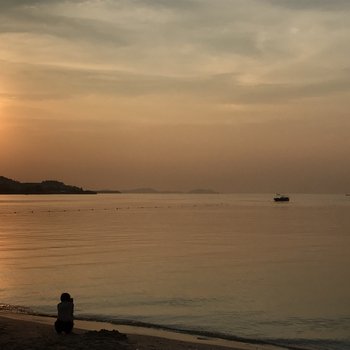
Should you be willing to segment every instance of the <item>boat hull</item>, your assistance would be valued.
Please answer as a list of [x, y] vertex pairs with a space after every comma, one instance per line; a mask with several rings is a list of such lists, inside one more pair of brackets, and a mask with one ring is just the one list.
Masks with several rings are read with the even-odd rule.
[[274, 201], [279, 202], [287, 202], [289, 201], [289, 197], [276, 197], [275, 196]]

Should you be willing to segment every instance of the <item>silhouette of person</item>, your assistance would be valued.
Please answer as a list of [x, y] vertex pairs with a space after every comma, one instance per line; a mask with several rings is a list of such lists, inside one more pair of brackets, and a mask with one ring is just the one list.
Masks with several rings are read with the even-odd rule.
[[55, 329], [58, 334], [64, 332], [67, 334], [71, 333], [74, 324], [73, 321], [73, 314], [74, 310], [73, 297], [72, 299], [69, 293], [62, 293], [60, 298], [61, 302], [57, 304], [57, 309], [58, 313], [56, 322], [55, 323]]

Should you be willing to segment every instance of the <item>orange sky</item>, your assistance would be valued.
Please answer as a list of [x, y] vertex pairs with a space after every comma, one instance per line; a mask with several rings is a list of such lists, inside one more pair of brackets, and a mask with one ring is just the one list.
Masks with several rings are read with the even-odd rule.
[[121, 189], [146, 186], [161, 189], [186, 190], [203, 187], [225, 192], [350, 192], [349, 131], [350, 71], [349, 67], [350, 45], [349, 2], [342, 0], [312, 0], [300, 2], [292, 0], [179, 0], [97, 0], [83, 1], [5, 0], [0, 3], [0, 174], [22, 181], [37, 181], [55, 179], [92, 189], [105, 188]]

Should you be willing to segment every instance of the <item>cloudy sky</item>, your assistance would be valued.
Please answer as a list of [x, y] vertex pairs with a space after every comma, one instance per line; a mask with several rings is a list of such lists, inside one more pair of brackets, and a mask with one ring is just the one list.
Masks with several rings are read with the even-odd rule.
[[350, 101], [350, 0], [60, 0], [0, 0], [0, 174], [22, 181], [40, 181], [44, 179], [55, 179], [92, 189], [105, 188], [121, 189], [146, 186], [161, 189], [187, 190], [200, 187], [226, 192], [350, 192], [350, 186]]

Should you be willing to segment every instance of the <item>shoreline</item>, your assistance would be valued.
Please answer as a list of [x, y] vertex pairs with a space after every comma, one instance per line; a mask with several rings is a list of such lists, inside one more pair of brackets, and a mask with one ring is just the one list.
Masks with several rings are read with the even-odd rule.
[[[89, 335], [89, 344], [92, 345], [91, 349], [94, 349], [94, 343], [103, 343], [103, 349], [108, 349], [108, 346], [115, 344], [118, 339], [113, 339], [113, 329], [128, 336], [127, 348], [136, 349], [141, 350], [145, 349], [160, 350], [166, 349], [179, 350], [186, 349], [207, 350], [211, 349], [216, 350], [228, 349], [241, 350], [284, 350], [292, 348], [285, 346], [281, 346], [257, 342], [230, 340], [180, 332], [146, 327], [114, 324], [106, 322], [102, 322], [79, 320], [75, 320], [74, 332], [75, 337], [73, 343], [68, 342], [70, 337], [58, 336], [55, 332], [53, 326], [55, 318], [47, 316], [41, 316], [17, 313], [5, 312], [0, 312], [0, 348], [7, 349], [20, 349], [23, 344], [27, 343], [30, 336], [35, 343], [35, 349], [46, 349], [49, 341], [51, 346], [66, 346], [67, 349], [78, 349], [82, 348], [74, 345], [76, 342], [80, 344], [84, 336]], [[101, 336], [100, 331], [103, 329], [109, 332], [105, 335]], [[23, 327], [28, 331], [22, 333]], [[65, 344], [61, 345], [63, 337]], [[8, 345], [12, 338], [11, 346]]]

